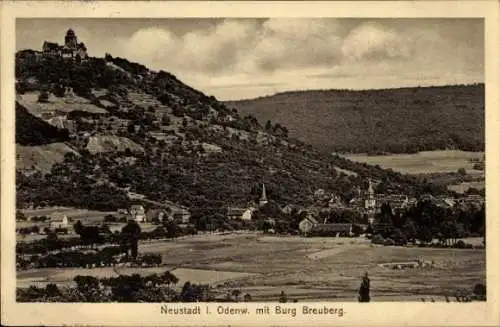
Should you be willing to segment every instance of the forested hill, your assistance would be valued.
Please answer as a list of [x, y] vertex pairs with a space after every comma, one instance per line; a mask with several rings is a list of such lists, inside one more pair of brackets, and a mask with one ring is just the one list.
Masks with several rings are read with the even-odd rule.
[[241, 113], [254, 115], [264, 123], [269, 120], [274, 124], [278, 123], [288, 126], [290, 137], [295, 137], [328, 152], [375, 153], [410, 153], [427, 150], [450, 149], [458, 149], [470, 151], [484, 151], [484, 105], [485, 101], [484, 84], [467, 85], [354, 91], [350, 90], [332, 90], [285, 92], [270, 96], [247, 100], [226, 102], [227, 105], [236, 107]]
[[[203, 210], [206, 215], [225, 212], [228, 206], [243, 206], [258, 198], [260, 184], [265, 183], [269, 198], [280, 205], [293, 204], [309, 205], [313, 200], [313, 192], [318, 189], [337, 194], [347, 201], [356, 194], [356, 187], [365, 188], [368, 176], [380, 180], [379, 189], [409, 194], [446, 192], [445, 188], [421, 182], [416, 178], [321, 153], [309, 145], [290, 139], [286, 127], [277, 125], [263, 127], [255, 117], [242, 114], [214, 98], [191, 88], [169, 73], [152, 71], [142, 65], [108, 55], [104, 58], [90, 58], [82, 62], [53, 57], [35, 56], [32, 51], [23, 51], [16, 55], [16, 86], [18, 106], [23, 114], [18, 116], [16, 139], [22, 152], [18, 152], [18, 166], [33, 169], [45, 158], [51, 158], [44, 167], [49, 167], [48, 171], [27, 174], [17, 169], [17, 206], [61, 205], [105, 210], [127, 207], [130, 203], [129, 192], [141, 194], [154, 201], [172, 201], [196, 210]], [[29, 135], [36, 135], [36, 139], [59, 141], [66, 132], [69, 136], [54, 154], [51, 145], [23, 147]], [[45, 124], [32, 123], [29, 130], [22, 128], [27, 121], [40, 122], [40, 118], [57, 128], [44, 128]], [[33, 162], [32, 157], [40, 158]]]

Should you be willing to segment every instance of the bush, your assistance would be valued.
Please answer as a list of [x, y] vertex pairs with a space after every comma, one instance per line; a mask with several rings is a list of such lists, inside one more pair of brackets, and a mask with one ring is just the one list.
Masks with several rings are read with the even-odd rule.
[[377, 234], [373, 236], [371, 242], [374, 244], [385, 244], [385, 239], [379, 234]]
[[116, 222], [117, 220], [118, 219], [114, 216], [110, 214], [106, 215], [104, 218], [104, 222]]
[[383, 244], [386, 246], [392, 246], [396, 245], [396, 243], [393, 239], [389, 238], [388, 238], [386, 239], [385, 239]]
[[481, 283], [479, 283], [474, 285], [473, 290], [474, 295], [477, 300], [486, 300], [486, 294], [487, 294], [485, 285]]
[[462, 249], [466, 248], [466, 245], [464, 241], [460, 240], [456, 243], [455, 243], [453, 247]]

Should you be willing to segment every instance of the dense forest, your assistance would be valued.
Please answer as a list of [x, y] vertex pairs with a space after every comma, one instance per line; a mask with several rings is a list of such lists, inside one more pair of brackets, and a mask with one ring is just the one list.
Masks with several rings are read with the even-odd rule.
[[484, 103], [485, 99], [484, 84], [466, 85], [354, 91], [350, 90], [332, 90], [288, 92], [249, 100], [226, 102], [227, 105], [236, 107], [241, 113], [254, 115], [260, 120], [281, 123], [289, 128], [289, 135], [329, 152], [364, 153], [407, 153], [443, 149], [459, 149], [469, 151], [484, 151]]

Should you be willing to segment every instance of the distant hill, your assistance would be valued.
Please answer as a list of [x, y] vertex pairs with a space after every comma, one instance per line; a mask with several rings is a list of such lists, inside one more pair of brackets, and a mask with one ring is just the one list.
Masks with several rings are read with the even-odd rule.
[[406, 153], [442, 149], [459, 149], [469, 151], [484, 151], [484, 84], [468, 85], [354, 91], [348, 90], [330, 90], [289, 92], [248, 100], [225, 102], [228, 106], [236, 108], [244, 114], [255, 115], [259, 121], [266, 123], [269, 119], [273, 125], [277, 123], [287, 126], [290, 137], [295, 137], [320, 149], [329, 152], [360, 153]]
[[[198, 213], [198, 218], [221, 217], [229, 206], [244, 206], [259, 197], [260, 184], [265, 183], [269, 198], [280, 205], [292, 204], [309, 205], [313, 203], [313, 192], [318, 189], [341, 196], [346, 202], [356, 195], [356, 188], [366, 188], [367, 177], [379, 180], [379, 190], [411, 194], [448, 192], [444, 186], [426, 183], [416, 178], [323, 153], [308, 144], [289, 138], [286, 126], [263, 127], [254, 116], [242, 114], [215, 99], [186, 85], [170, 73], [152, 71], [142, 65], [108, 55], [104, 58], [91, 58], [81, 62], [55, 57], [38, 56], [29, 51], [16, 55], [16, 81], [17, 101], [16, 142], [18, 146], [18, 167], [16, 179], [18, 206], [58, 205], [99, 210], [112, 210], [130, 205], [129, 191], [158, 202], [170, 201], [183, 205]], [[50, 95], [39, 104], [38, 98], [45, 93]], [[25, 172], [31, 169], [39, 172]]]

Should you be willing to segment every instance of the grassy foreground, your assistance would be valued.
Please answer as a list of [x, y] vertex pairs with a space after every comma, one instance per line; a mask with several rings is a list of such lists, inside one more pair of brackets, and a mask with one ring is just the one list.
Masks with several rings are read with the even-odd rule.
[[[139, 273], [144, 275], [169, 270], [179, 278], [179, 288], [186, 281], [211, 284], [217, 293], [223, 294], [236, 289], [251, 295], [253, 301], [277, 301], [281, 290], [285, 291], [290, 300], [309, 301], [355, 301], [362, 274], [367, 271], [371, 279], [371, 291], [372, 301], [404, 301], [434, 298], [438, 301], [444, 301], [444, 295], [453, 296], [458, 288], [471, 288], [477, 283], [486, 283], [485, 251], [478, 249], [442, 249], [407, 247], [393, 247], [373, 246], [365, 239], [337, 238], [311, 238], [266, 236], [248, 233], [222, 235], [202, 235], [186, 237], [172, 241], [141, 243], [139, 251], [143, 253], [162, 253], [166, 267], [156, 268], [119, 268], [114, 271], [110, 268], [86, 269], [41, 269], [34, 271], [26, 271], [18, 273], [18, 288], [34, 284], [41, 285], [48, 283], [63, 285], [71, 284], [72, 279], [78, 274], [105, 277], [121, 274]], [[432, 260], [437, 264], [433, 268], [398, 270], [379, 267], [380, 263], [413, 261], [417, 259]]]

